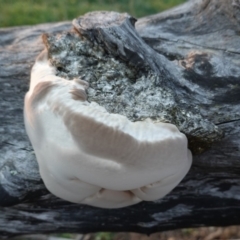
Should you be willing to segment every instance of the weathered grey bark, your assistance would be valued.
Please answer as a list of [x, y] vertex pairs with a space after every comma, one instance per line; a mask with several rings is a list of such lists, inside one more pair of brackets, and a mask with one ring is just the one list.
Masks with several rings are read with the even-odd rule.
[[[240, 2], [236, 0], [194, 0], [167, 12], [143, 18], [136, 22], [136, 29], [138, 33], [133, 37], [140, 35], [149, 46], [157, 52], [152, 51], [154, 63], [153, 71], [160, 71], [162, 76], [173, 81], [176, 92], [186, 102], [199, 107], [201, 115], [219, 127], [224, 132], [224, 138], [214, 144], [209, 150], [194, 156], [194, 162], [191, 170], [179, 186], [174, 191], [164, 198], [155, 202], [144, 202], [128, 208], [111, 210], [93, 208], [88, 206], [72, 204], [56, 198], [47, 192], [41, 180], [32, 148], [25, 133], [23, 121], [23, 101], [24, 95], [28, 89], [30, 70], [35, 58], [43, 48], [40, 36], [43, 32], [54, 33], [71, 29], [70, 22], [55, 24], [47, 24], [28, 27], [1, 29], [0, 34], [0, 110], [0, 207], [0, 236], [4, 237], [28, 233], [49, 232], [79, 232], [110, 231], [133, 231], [147, 233], [178, 228], [213, 225], [223, 226], [227, 225], [240, 224], [240, 72], [239, 56], [240, 52]], [[144, 52], [144, 45], [140, 46], [139, 53]], [[152, 64], [146, 58], [146, 64]], [[157, 67], [162, 64], [162, 69]]]

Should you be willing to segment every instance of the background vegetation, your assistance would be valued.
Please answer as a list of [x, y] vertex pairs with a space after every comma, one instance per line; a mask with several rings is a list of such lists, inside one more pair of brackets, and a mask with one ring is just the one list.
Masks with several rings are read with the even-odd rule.
[[67, 20], [71, 20], [76, 17], [90, 11], [101, 10], [106, 10], [122, 12], [127, 12], [136, 17], [140, 17], [148, 15], [157, 13], [179, 4], [187, 1], [185, 0], [0, 0], [0, 27], [16, 26], [23, 25], [31, 25], [41, 23], [62, 21]]

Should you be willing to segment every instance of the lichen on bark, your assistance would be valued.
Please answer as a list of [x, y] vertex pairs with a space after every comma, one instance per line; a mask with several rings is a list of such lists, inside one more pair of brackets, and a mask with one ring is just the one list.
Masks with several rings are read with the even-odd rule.
[[[114, 36], [107, 37], [104, 41], [97, 38], [98, 35], [91, 33], [92, 29], [84, 29], [84, 34], [75, 27], [71, 31], [62, 33], [57, 35], [44, 35], [43, 39], [48, 51], [49, 59], [52, 65], [56, 67], [56, 74], [68, 80], [79, 78], [88, 82], [89, 86], [87, 93], [89, 102], [93, 101], [104, 107], [109, 113], [117, 113], [125, 116], [132, 121], [142, 121], [149, 118], [156, 122], [167, 122], [175, 125], [189, 138], [189, 146], [194, 154], [200, 153], [209, 148], [213, 142], [222, 138], [222, 132], [214, 124], [201, 116], [199, 106], [195, 106], [190, 103], [185, 103], [174, 90], [174, 86], [171, 82], [171, 76], [164, 76], [154, 69], [147, 61], [148, 55], [144, 56], [133, 49], [123, 49], [130, 52], [124, 56], [119, 49], [123, 46], [119, 46], [119, 38], [116, 27], [111, 31], [111, 23], [106, 33]], [[136, 34], [130, 17], [124, 20], [130, 30], [139, 38]], [[136, 39], [129, 34], [129, 38], [123, 40], [123, 44], [127, 45], [127, 41], [130, 41], [132, 45]], [[144, 47], [158, 58], [158, 53], [154, 52], [147, 44], [143, 43]], [[100, 28], [100, 30], [107, 28], [106, 23], [103, 27], [100, 23], [98, 26], [93, 28], [93, 32]], [[100, 38], [105, 38], [103, 33]], [[107, 13], [99, 12], [99, 15]], [[116, 35], [118, 40], [114, 42]]]

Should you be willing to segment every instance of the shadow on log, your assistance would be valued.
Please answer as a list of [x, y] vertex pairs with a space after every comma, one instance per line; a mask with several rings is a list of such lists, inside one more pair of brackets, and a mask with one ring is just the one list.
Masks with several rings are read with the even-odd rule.
[[[25, 133], [23, 119], [23, 100], [29, 85], [30, 70], [36, 56], [40, 53], [44, 46], [39, 35], [43, 33], [51, 34], [70, 30], [72, 25], [68, 22], [53, 24], [46, 24], [29, 27], [8, 28], [0, 30], [0, 89], [1, 93], [0, 132], [0, 234], [2, 238], [22, 234], [56, 232], [79, 232], [83, 233], [101, 231], [132, 231], [150, 234], [154, 232], [186, 227], [208, 226], [212, 225], [221, 226], [240, 224], [240, 86], [240, 63], [239, 59], [240, 51], [240, 2], [236, 0], [194, 0], [166, 12], [140, 19], [135, 23], [136, 31], [132, 28], [132, 36], [126, 35], [130, 39], [134, 36], [134, 41], [138, 41], [140, 45], [131, 47], [139, 53], [146, 51], [144, 47], [145, 42], [149, 47], [151, 59], [137, 59], [140, 64], [147, 65], [154, 71], [172, 82], [166, 83], [171, 90], [176, 92], [177, 97], [183, 105], [196, 106], [203, 122], [207, 121], [217, 127], [225, 135], [220, 140], [212, 144], [210, 148], [199, 154], [195, 154], [191, 170], [181, 183], [167, 196], [155, 202], [144, 202], [127, 208], [110, 210], [96, 208], [69, 203], [55, 197], [48, 192], [42, 182], [39, 173], [33, 150]], [[104, 42], [110, 35], [105, 32], [99, 39], [99, 43]], [[131, 63], [134, 54], [128, 51], [125, 56]], [[121, 28], [119, 38], [119, 43], [123, 44], [120, 39], [125, 30]], [[116, 51], [118, 55], [124, 54]]]

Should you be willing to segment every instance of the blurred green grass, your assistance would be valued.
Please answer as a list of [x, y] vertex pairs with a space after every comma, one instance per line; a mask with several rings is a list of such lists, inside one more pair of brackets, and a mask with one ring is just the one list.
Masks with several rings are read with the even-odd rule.
[[54, 22], [67, 20], [71, 20], [76, 17], [90, 11], [101, 10], [115, 11], [122, 12], [127, 12], [136, 17], [140, 17], [148, 15], [157, 13], [187, 1], [185, 0], [117, 0], [47, 0], [0, 0], [0, 27], [16, 26], [23, 25], [30, 25], [47, 22]]

